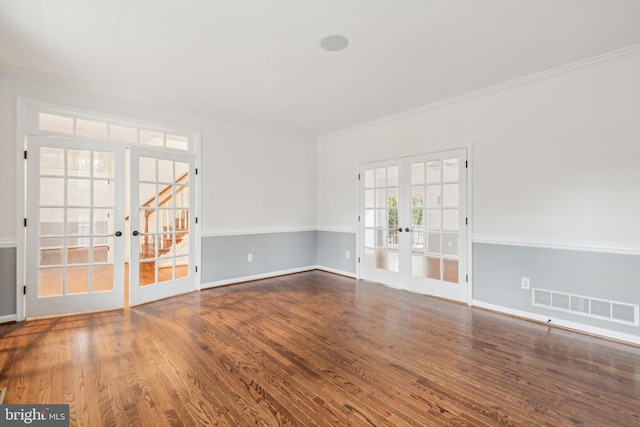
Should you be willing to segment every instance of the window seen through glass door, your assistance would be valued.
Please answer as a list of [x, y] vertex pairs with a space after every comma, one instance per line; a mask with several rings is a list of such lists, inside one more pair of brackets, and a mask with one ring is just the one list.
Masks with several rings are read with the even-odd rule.
[[365, 236], [365, 262], [368, 267], [376, 268], [395, 272], [399, 272], [398, 231], [399, 171], [398, 165], [376, 169], [366, 170], [364, 174], [365, 190], [364, 230]]
[[455, 283], [459, 282], [458, 262], [459, 222], [459, 161], [456, 157], [452, 159], [436, 160], [411, 164], [411, 275], [419, 277], [425, 277]]

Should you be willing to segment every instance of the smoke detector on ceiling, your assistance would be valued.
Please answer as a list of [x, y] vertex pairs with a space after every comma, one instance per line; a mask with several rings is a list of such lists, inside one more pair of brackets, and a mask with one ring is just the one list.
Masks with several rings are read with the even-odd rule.
[[334, 51], [338, 51], [342, 50], [348, 46], [349, 40], [345, 36], [339, 35], [330, 35], [325, 37], [320, 41], [320, 45], [324, 50], [333, 52]]

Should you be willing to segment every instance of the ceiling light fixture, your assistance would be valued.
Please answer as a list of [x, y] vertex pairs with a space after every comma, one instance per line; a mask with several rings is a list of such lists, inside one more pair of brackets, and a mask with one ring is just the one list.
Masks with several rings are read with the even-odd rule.
[[333, 52], [334, 51], [339, 51], [347, 47], [349, 41], [346, 37], [339, 35], [330, 35], [325, 37], [320, 41], [320, 45], [324, 50]]

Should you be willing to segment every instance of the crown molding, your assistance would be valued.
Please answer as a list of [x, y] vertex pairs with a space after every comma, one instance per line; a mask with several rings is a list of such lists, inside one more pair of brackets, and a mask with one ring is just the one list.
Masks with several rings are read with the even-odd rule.
[[289, 137], [298, 138], [318, 142], [397, 120], [446, 107], [503, 90], [571, 71], [607, 61], [634, 53], [640, 50], [640, 43], [638, 43], [600, 55], [522, 77], [433, 103], [336, 131], [320, 135], [313, 135], [295, 132], [288, 129], [267, 126], [262, 124], [245, 120], [240, 120], [226, 116], [212, 113], [204, 107], [193, 104], [173, 102], [160, 98], [137, 94], [124, 90], [73, 79], [25, 69], [16, 67], [0, 62], [0, 73], [22, 77], [33, 78], [78, 89], [109, 96], [114, 96], [133, 101], [149, 103], [166, 108], [178, 108], [186, 112], [208, 119]]
[[319, 142], [398, 120], [460, 103], [511, 88], [527, 84], [528, 83], [541, 80], [568, 72], [574, 70], [588, 67], [597, 64], [635, 53], [640, 51], [640, 43], [638, 43], [603, 54], [544, 71], [528, 75], [464, 94], [439, 101], [402, 112], [326, 134], [321, 135], [316, 138]]
[[[174, 102], [162, 98], [145, 95], [112, 87], [100, 85], [84, 81], [16, 67], [0, 62], [0, 74], [23, 78], [27, 78], [89, 92], [100, 95], [121, 98], [129, 101], [150, 104], [162, 108], [175, 109], [207, 119], [242, 127], [249, 128], [282, 136], [307, 140], [311, 143], [316, 141], [315, 135], [311, 135], [293, 132], [287, 129], [272, 127], [254, 122], [235, 119], [227, 116], [211, 113], [204, 107], [193, 104]], [[70, 105], [66, 107], [76, 107]]]

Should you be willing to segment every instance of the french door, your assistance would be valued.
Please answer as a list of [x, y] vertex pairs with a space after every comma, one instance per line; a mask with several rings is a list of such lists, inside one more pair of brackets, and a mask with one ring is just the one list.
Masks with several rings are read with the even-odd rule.
[[359, 251], [361, 255], [360, 276], [365, 279], [376, 281], [398, 288], [464, 302], [468, 302], [467, 265], [467, 235], [466, 148], [363, 165], [360, 171], [360, 204]]
[[130, 149], [131, 177], [130, 237], [131, 241], [130, 264], [130, 304], [135, 305], [195, 290], [195, 215], [195, 192], [192, 187], [195, 170], [195, 159], [191, 155], [162, 152], [137, 146]]
[[134, 305], [194, 290], [196, 286], [195, 269], [195, 193], [192, 189], [195, 161], [193, 156], [133, 146], [128, 150], [121, 144], [63, 138], [29, 136], [27, 143], [27, 216], [25, 281], [26, 285], [26, 316], [30, 317], [119, 308], [124, 307], [125, 274], [129, 274], [129, 304]]
[[124, 294], [124, 186], [125, 166], [124, 147], [108, 143], [93, 143], [88, 146], [85, 142], [69, 139], [46, 137], [28, 137], [27, 148], [29, 155], [27, 177], [27, 210], [28, 214], [26, 266], [26, 308], [29, 317], [122, 307]]

